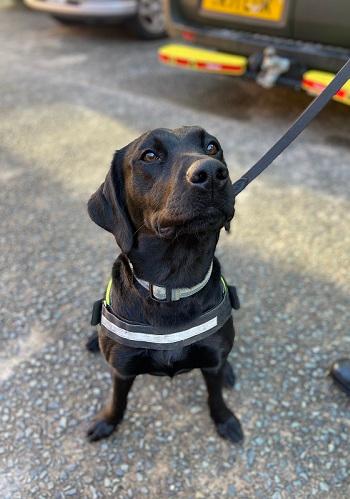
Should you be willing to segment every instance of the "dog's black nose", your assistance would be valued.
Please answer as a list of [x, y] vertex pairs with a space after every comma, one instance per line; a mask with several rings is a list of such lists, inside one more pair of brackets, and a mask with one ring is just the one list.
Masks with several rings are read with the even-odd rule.
[[221, 188], [225, 186], [228, 181], [229, 175], [227, 167], [220, 162], [216, 160], [196, 160], [191, 166], [188, 170], [186, 175], [188, 182], [194, 185], [205, 189], [209, 189], [213, 186], [217, 188]]

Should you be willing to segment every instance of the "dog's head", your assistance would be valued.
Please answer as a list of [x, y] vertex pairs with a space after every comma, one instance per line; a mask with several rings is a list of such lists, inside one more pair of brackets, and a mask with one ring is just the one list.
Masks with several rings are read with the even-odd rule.
[[231, 220], [234, 214], [234, 199], [232, 185], [221, 147], [217, 139], [201, 128], [192, 126], [173, 130], [165, 129], [157, 129], [146, 133], [116, 153], [105, 181], [89, 200], [88, 207], [89, 214], [93, 221], [114, 235], [123, 252], [128, 253], [133, 245], [133, 234], [141, 228], [161, 238], [170, 238], [188, 233], [200, 233], [219, 230]]

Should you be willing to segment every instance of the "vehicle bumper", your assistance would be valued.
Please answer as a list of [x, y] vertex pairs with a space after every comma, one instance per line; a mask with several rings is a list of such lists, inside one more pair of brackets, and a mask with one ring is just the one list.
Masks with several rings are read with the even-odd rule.
[[254, 54], [261, 53], [267, 47], [273, 47], [279, 56], [287, 58], [303, 67], [304, 71], [310, 68], [331, 72], [336, 72], [343, 66], [350, 56], [350, 51], [347, 49], [279, 37], [265, 35], [243, 31], [196, 25], [188, 23], [180, 16], [178, 12], [173, 6], [173, 2], [165, 2], [166, 8], [167, 28], [171, 37], [177, 38], [181, 37], [185, 40], [200, 46], [248, 57]]
[[[301, 86], [305, 91], [311, 95], [317, 95], [322, 92], [327, 85], [331, 82], [335, 75], [331, 73], [324, 72], [320, 71], [310, 70], [303, 75]], [[350, 105], [350, 79], [336, 94], [333, 99], [346, 105]]]
[[[176, 44], [169, 44], [159, 48], [158, 53], [159, 60], [164, 64], [170, 65], [201, 72], [221, 74], [236, 76], [243, 76], [248, 78], [257, 79], [258, 73], [249, 70], [249, 62], [246, 57], [192, 46]], [[277, 84], [286, 84], [292, 86], [297, 89], [301, 88], [311, 95], [315, 96], [322, 92], [335, 76], [333, 73], [316, 70], [309, 70], [298, 75], [298, 79], [294, 79], [281, 75], [276, 81]], [[332, 97], [337, 101], [350, 106], [350, 80]]]
[[158, 50], [158, 55], [159, 59], [162, 63], [174, 66], [178, 66], [202, 72], [217, 73], [228, 75], [241, 76], [246, 72], [247, 64], [247, 58], [242, 56], [238, 56], [225, 53], [202, 49], [197, 47], [187, 46], [175, 44], [169, 44], [162, 47]]
[[83, 0], [74, 2], [63, 0], [24, 0], [26, 5], [31, 8], [37, 10], [60, 16], [83, 18], [105, 18], [116, 17], [114, 18], [127, 17], [136, 14], [137, 10], [137, 0], [117, 0], [113, 1], [101, 0], [85, 1]]

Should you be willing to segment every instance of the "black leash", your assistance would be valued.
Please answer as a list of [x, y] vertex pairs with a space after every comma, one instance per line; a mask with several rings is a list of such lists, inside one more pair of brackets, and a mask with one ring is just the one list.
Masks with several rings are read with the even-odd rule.
[[330, 83], [311, 103], [277, 142], [253, 165], [240, 179], [233, 183], [234, 196], [236, 196], [251, 182], [267, 168], [296, 138], [309, 124], [325, 106], [328, 102], [350, 78], [350, 58], [336, 75]]

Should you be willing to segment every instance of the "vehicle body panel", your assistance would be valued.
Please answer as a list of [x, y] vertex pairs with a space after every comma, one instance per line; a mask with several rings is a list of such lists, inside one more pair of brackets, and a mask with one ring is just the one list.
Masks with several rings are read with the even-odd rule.
[[[280, 56], [285, 57], [299, 64], [304, 71], [310, 68], [334, 72], [338, 71], [350, 56], [350, 1], [346, 0], [285, 0], [285, 12], [287, 16], [283, 25], [269, 21], [255, 20], [245, 17], [238, 18], [220, 14], [213, 16], [203, 15], [201, 7], [201, 0], [166, 0], [166, 13], [168, 21], [168, 30], [173, 37], [188, 35], [186, 39], [197, 45], [248, 57], [254, 54], [262, 53], [265, 47], [273, 47]], [[265, 0], [246, 0], [246, 2], [254, 1], [261, 5]], [[320, 11], [320, 17], [313, 20], [313, 16]], [[294, 38], [296, 31], [300, 34], [300, 38]], [[339, 15], [339, 31], [336, 24]], [[237, 0], [225, 0], [233, 2]], [[344, 28], [347, 23], [348, 29]], [[308, 27], [310, 31], [306, 33]]]
[[78, 2], [72, 2], [68, 0], [24, 0], [26, 5], [31, 8], [59, 16], [66, 16], [70, 18], [74, 18], [85, 19], [89, 18], [93, 19], [110, 18], [120, 18], [132, 16], [137, 13], [137, 0], [82, 0]]
[[[178, 11], [182, 19], [197, 23], [203, 26], [234, 29], [246, 29], [250, 31], [253, 29], [255, 33], [270, 34], [272, 30], [275, 36], [291, 36], [292, 28], [290, 21], [290, 8], [293, 6], [291, 0], [285, 0], [282, 10], [282, 15], [279, 21], [264, 20], [248, 16], [229, 15], [228, 13], [210, 11], [204, 8], [208, 0], [180, 0], [172, 2], [173, 6], [178, 3]], [[244, 4], [248, 4], [247, 0], [231, 0], [231, 4], [237, 3]], [[222, 4], [221, 0], [216, 0], [218, 5]]]
[[319, 43], [350, 48], [350, 0], [297, 0], [294, 11], [293, 34], [293, 38]]

